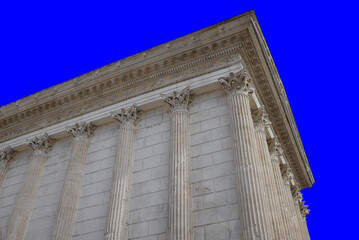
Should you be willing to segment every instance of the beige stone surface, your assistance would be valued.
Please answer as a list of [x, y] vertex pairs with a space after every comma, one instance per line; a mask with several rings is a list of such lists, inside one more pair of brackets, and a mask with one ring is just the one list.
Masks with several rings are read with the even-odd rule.
[[8, 173], [9, 166], [14, 157], [15, 151], [9, 146], [5, 148], [0, 150], [0, 195], [3, 183], [6, 177], [7, 171]]
[[226, 92], [230, 111], [233, 143], [233, 148], [235, 159], [236, 180], [240, 207], [241, 239], [272, 239], [273, 230], [269, 220], [268, 203], [265, 192], [265, 188], [263, 174], [263, 168], [258, 156], [254, 130], [249, 101], [249, 94], [255, 90], [251, 83], [251, 79], [246, 69], [242, 69], [240, 72], [232, 73], [227, 77], [220, 78], [219, 81], [223, 86]]
[[94, 128], [90, 122], [82, 122], [80, 123], [76, 123], [76, 125], [67, 129], [74, 137], [71, 158], [68, 165], [65, 179], [60, 198], [57, 216], [57, 221], [54, 228], [53, 237], [54, 240], [68, 240], [72, 239], [74, 225], [78, 208], [85, 170], [88, 153], [88, 150], [90, 143], [89, 137], [92, 135]]
[[170, 105], [171, 131], [171, 153], [169, 179], [169, 199], [168, 224], [167, 239], [172, 240], [193, 240], [193, 220], [192, 205], [191, 182], [191, 163], [190, 142], [190, 114], [189, 109], [191, 102], [192, 95], [191, 97], [189, 86], [183, 90], [178, 92], [176, 90], [172, 95], [164, 96], [162, 100]]
[[118, 136], [118, 144], [113, 174], [111, 192], [107, 220], [105, 236], [105, 240], [128, 239], [128, 229], [129, 213], [131, 204], [132, 182], [135, 140], [136, 126], [136, 122], [139, 116], [139, 112], [134, 104], [133, 106], [127, 109], [123, 109], [117, 113], [112, 113], [112, 117], [119, 121]]
[[29, 221], [36, 199], [39, 186], [43, 173], [48, 156], [48, 153], [51, 149], [53, 141], [46, 133], [44, 135], [35, 138], [29, 141], [29, 145], [33, 150], [33, 151], [29, 168], [27, 171], [25, 180], [23, 186], [17, 199], [14, 211], [12, 214], [8, 227], [8, 230], [6, 240], [24, 240]]
[[266, 195], [266, 199], [268, 202], [269, 207], [268, 212], [270, 216], [270, 222], [272, 226], [274, 239], [290, 239], [286, 232], [285, 228], [287, 224], [281, 214], [279, 193], [276, 187], [276, 179], [273, 171], [272, 162], [269, 151], [266, 138], [266, 130], [271, 124], [265, 111], [264, 106], [259, 107], [261, 108], [255, 110], [252, 114], [255, 128], [255, 134], [260, 162], [263, 168], [263, 173], [265, 185]]
[[[307, 207], [299, 190], [313, 185], [314, 180], [289, 104], [284, 88], [254, 13], [250, 11], [243, 14], [108, 65], [0, 108], [0, 223], [0, 239], [15, 240], [46, 240], [51, 239], [96, 240], [100, 239], [157, 240], [169, 239], [173, 240], [310, 239], [306, 223]], [[69, 130], [76, 138], [69, 138], [64, 127], [75, 125]], [[89, 138], [92, 132], [89, 122], [97, 126], [94, 137]], [[143, 112], [140, 118], [134, 102]], [[31, 154], [25, 140], [30, 140]], [[56, 146], [52, 147], [53, 138], [57, 140]], [[38, 136], [45, 131], [49, 135]], [[120, 125], [116, 129], [116, 119]]]

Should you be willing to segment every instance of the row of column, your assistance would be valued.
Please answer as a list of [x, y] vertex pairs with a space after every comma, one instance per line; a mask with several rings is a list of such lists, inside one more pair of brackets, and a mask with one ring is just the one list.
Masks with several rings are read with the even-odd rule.
[[[236, 73], [230, 73], [228, 77], [219, 78], [219, 82], [224, 88], [228, 101], [233, 142], [234, 160], [237, 192], [239, 197], [241, 239], [310, 239], [304, 218], [309, 211], [302, 200], [299, 185], [295, 180], [289, 165], [285, 160], [280, 144], [276, 138], [267, 140], [266, 130], [271, 124], [263, 106], [255, 111], [251, 111], [249, 97], [255, 90], [246, 68]], [[188, 87], [183, 90], [169, 95], [163, 95], [163, 101], [170, 105], [171, 131], [171, 152], [169, 182], [169, 210], [167, 239], [172, 240], [193, 240], [193, 222], [191, 186], [190, 125], [190, 108], [192, 96]], [[127, 229], [130, 207], [136, 124], [140, 113], [134, 104], [129, 108], [111, 114], [119, 123], [117, 152], [113, 170], [111, 194], [108, 211], [105, 235], [105, 240], [127, 239]], [[53, 240], [67, 240], [72, 238], [73, 230], [80, 197], [90, 140], [95, 127], [89, 122], [81, 122], [72, 127], [68, 127], [67, 131], [74, 136], [72, 151], [59, 202], [56, 224], [54, 228]], [[7, 240], [23, 240], [34, 205], [48, 155], [54, 142], [46, 133], [28, 142], [33, 151], [29, 167], [24, 184], [21, 190], [8, 226]], [[10, 162], [13, 158], [14, 151], [8, 147], [0, 151], [0, 190]]]
[[285, 160], [283, 152], [277, 139], [275, 138], [267, 140], [266, 133], [266, 129], [270, 127], [271, 123], [263, 105], [258, 109], [251, 111], [250, 106], [249, 97], [255, 90], [250, 77], [246, 69], [243, 69], [236, 73], [230, 73], [228, 77], [224, 77], [219, 79], [226, 93], [230, 112], [234, 154], [237, 184], [237, 191], [239, 196], [241, 239], [310, 239], [305, 221], [305, 217], [308, 212], [307, 208], [301, 200], [301, 196], [298, 184], [295, 180], [289, 165]]

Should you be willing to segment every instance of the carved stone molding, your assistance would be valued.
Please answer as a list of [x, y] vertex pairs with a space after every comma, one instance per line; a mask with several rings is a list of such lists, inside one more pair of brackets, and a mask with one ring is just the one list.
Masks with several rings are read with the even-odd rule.
[[15, 151], [9, 146], [8, 146], [5, 148], [0, 150], [0, 169], [7, 168], [9, 167], [9, 165], [14, 158], [16, 151]]
[[269, 127], [271, 124], [267, 112], [266, 114], [265, 106], [262, 105], [261, 107], [253, 111], [252, 110], [252, 115], [254, 126], [256, 131], [260, 131], [264, 132], [265, 130], [265, 128]]
[[284, 183], [287, 185], [291, 184], [290, 183], [291, 175], [291, 169], [288, 163], [282, 163], [284, 164], [280, 164], [280, 167]]
[[30, 140], [26, 140], [28, 141], [28, 146], [30, 146], [33, 150], [35, 155], [35, 153], [38, 153], [47, 154], [51, 149], [55, 140], [49, 137], [47, 133], [44, 133], [44, 134], [38, 137], [36, 137]]
[[[15, 115], [0, 118], [0, 143], [16, 137], [84, 114], [125, 100], [133, 97], [202, 75], [225, 68], [232, 65], [240, 63], [240, 57], [238, 53], [241, 43], [244, 39], [249, 37], [248, 31], [244, 29], [238, 33], [226, 37], [213, 42], [202, 45], [194, 46], [190, 49], [161, 60], [157, 60], [137, 68], [127, 69], [119, 69], [115, 67], [111, 74], [96, 77], [97, 79], [94, 84], [85, 88], [78, 86], [76, 92], [72, 92], [60, 97], [55, 97], [49, 101], [37, 105], [33, 108], [26, 111], [19, 112], [14, 109]], [[124, 94], [117, 94], [120, 92]]]
[[315, 182], [303, 147], [283, 85], [254, 13], [251, 11], [240, 15], [174, 40], [169, 44], [163, 44], [146, 51], [146, 57], [141, 53], [120, 60], [65, 82], [1, 107], [0, 108], [0, 143], [23, 135], [120, 102], [133, 97], [190, 79], [241, 63], [245, 66], [253, 80], [253, 84], [260, 99], [266, 104], [268, 113], [272, 122], [273, 129], [281, 143], [301, 189], [309, 187]]
[[161, 95], [162, 97], [162, 101], [169, 104], [171, 106], [170, 110], [171, 114], [172, 112], [181, 111], [189, 111], [192, 101], [192, 99], [194, 96], [194, 95], [190, 93], [190, 88], [188, 85], [186, 88], [178, 92], [179, 91], [174, 91], [172, 94], [168, 95]]
[[236, 94], [243, 94], [247, 95], [255, 91], [254, 87], [251, 82], [252, 81], [247, 69], [243, 67], [243, 69], [236, 73], [230, 73], [228, 77], [223, 77], [218, 80], [219, 82], [223, 87], [227, 95]]
[[308, 205], [305, 205], [305, 201], [300, 201], [299, 204], [301, 214], [303, 218], [307, 218], [305, 217], [309, 214], [310, 210], [308, 209]]
[[283, 148], [282, 150], [281, 145], [278, 140], [276, 136], [268, 141], [268, 145], [271, 156], [271, 159], [274, 161], [278, 161], [279, 163], [279, 156], [282, 156], [283, 154]]
[[141, 112], [141, 111], [138, 110], [136, 104], [135, 104], [130, 107], [126, 109], [124, 108], [123, 108], [118, 112], [111, 112], [111, 117], [119, 121], [120, 127], [133, 128], [137, 127], [136, 126], [136, 123], [138, 119]]
[[[256, 36], [256, 39], [252, 38], [248, 41], [243, 41], [243, 47], [240, 51], [244, 63], [254, 80], [253, 82], [256, 88], [258, 96], [265, 102], [267, 109], [272, 121], [272, 125], [285, 151], [291, 166], [293, 167], [295, 176], [299, 183], [301, 189], [309, 187], [314, 183], [314, 179], [298, 132], [284, 87], [261, 31], [259, 27], [251, 27], [251, 33]], [[274, 88], [269, 79], [268, 78], [264, 65], [268, 65], [269, 66], [273, 80]], [[251, 21], [255, 25], [259, 25], [256, 19]], [[257, 51], [256, 48], [256, 44], [259, 44], [261, 50]], [[281, 97], [280, 98], [278, 103], [277, 96]]]
[[291, 191], [293, 198], [293, 200], [297, 203], [299, 203], [303, 198], [302, 193], [301, 195], [300, 189], [298, 185], [291, 185]]
[[89, 142], [89, 138], [92, 134], [93, 135], [95, 128], [90, 121], [85, 121], [83, 122], [77, 123], [73, 126], [69, 127], [66, 127], [67, 132], [72, 134], [75, 138], [75, 140]]

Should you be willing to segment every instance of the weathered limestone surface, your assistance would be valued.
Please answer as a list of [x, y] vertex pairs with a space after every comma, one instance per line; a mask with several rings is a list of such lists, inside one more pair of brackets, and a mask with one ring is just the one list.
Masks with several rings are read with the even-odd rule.
[[9, 168], [9, 166], [14, 157], [14, 155], [15, 151], [10, 148], [12, 147], [9, 146], [5, 148], [0, 150], [0, 195], [1, 193], [2, 185], [4, 181]]
[[171, 106], [170, 112], [171, 124], [171, 156], [170, 165], [169, 188], [169, 209], [168, 226], [167, 239], [172, 240], [193, 240], [193, 220], [192, 205], [191, 182], [191, 166], [190, 143], [190, 114], [189, 109], [191, 102], [192, 95], [191, 97], [189, 86], [180, 92], [175, 91], [172, 95], [164, 96], [163, 101], [167, 103]]
[[112, 117], [119, 121], [119, 132], [118, 145], [113, 174], [110, 201], [108, 211], [105, 239], [107, 240], [128, 239], [128, 225], [132, 185], [133, 164], [134, 158], [134, 150], [136, 127], [136, 122], [139, 116], [139, 112], [134, 104], [133, 106], [128, 109], [123, 109], [118, 113], [112, 113]]
[[67, 131], [73, 135], [74, 139], [71, 157], [68, 165], [65, 179], [60, 198], [58, 210], [57, 221], [54, 229], [53, 236], [53, 240], [68, 240], [72, 239], [73, 232], [82, 186], [88, 154], [88, 150], [90, 143], [89, 137], [93, 134], [94, 127], [92, 126], [91, 122], [81, 122], [72, 127], [68, 127]]
[[[292, 185], [291, 188], [292, 193], [295, 206], [296, 214], [298, 219], [300, 231], [302, 239], [308, 240], [310, 239], [308, 230], [306, 224], [305, 216], [303, 218], [302, 214], [300, 210], [300, 208], [301, 204], [304, 208], [302, 209], [306, 212], [305, 215], [309, 212], [309, 210], [307, 210], [307, 206], [304, 207], [304, 201], [302, 205], [302, 200], [303, 198], [299, 188], [297, 184], [296, 185]], [[305, 207], [305, 211], [304, 209]]]
[[292, 230], [293, 226], [292, 227], [292, 222], [290, 216], [290, 212], [289, 214], [290, 209], [286, 200], [285, 193], [285, 188], [280, 167], [280, 161], [279, 156], [281, 156], [283, 151], [277, 139], [278, 138], [274, 138], [269, 141], [269, 145], [268, 145], [271, 157], [272, 168], [273, 170], [275, 181], [275, 186], [277, 190], [279, 201], [278, 203], [280, 207], [280, 213], [284, 223], [283, 228], [285, 236], [285, 239], [295, 239], [294, 234]]
[[287, 224], [284, 220], [281, 214], [279, 193], [276, 187], [276, 179], [273, 170], [271, 157], [269, 151], [266, 139], [266, 134], [265, 129], [270, 126], [271, 122], [269, 121], [268, 116], [265, 111], [264, 106], [262, 106], [256, 110], [252, 113], [255, 129], [255, 134], [260, 162], [263, 168], [263, 173], [265, 184], [265, 188], [269, 205], [269, 211], [270, 221], [273, 229], [273, 233], [274, 239], [290, 239], [286, 234], [285, 228]]
[[227, 77], [220, 78], [219, 81], [223, 86], [227, 95], [230, 112], [233, 142], [233, 148], [235, 159], [235, 165], [240, 208], [241, 239], [272, 239], [271, 225], [268, 216], [268, 204], [266, 200], [265, 189], [261, 164], [258, 157], [253, 124], [249, 102], [249, 98], [248, 94], [254, 91], [254, 87], [251, 85], [249, 76], [246, 69], [242, 69], [240, 72], [232, 73]]
[[38, 188], [40, 183], [48, 156], [48, 152], [50, 151], [54, 141], [45, 133], [44, 135], [35, 138], [29, 141], [29, 145], [33, 150], [33, 152], [29, 168], [26, 174], [26, 177], [22, 188], [17, 199], [14, 211], [10, 220], [8, 227], [7, 240], [24, 240], [26, 232], [31, 213], [36, 201]]
[[291, 233], [293, 233], [293, 238], [296, 239], [301, 239], [301, 234], [299, 226], [299, 224], [296, 212], [294, 203], [291, 192], [290, 185], [293, 184], [293, 176], [291, 172], [291, 169], [288, 163], [284, 163], [280, 165], [280, 166], [282, 173], [283, 180], [284, 186], [284, 194], [285, 200], [289, 209], [288, 214], [290, 219], [290, 223]]

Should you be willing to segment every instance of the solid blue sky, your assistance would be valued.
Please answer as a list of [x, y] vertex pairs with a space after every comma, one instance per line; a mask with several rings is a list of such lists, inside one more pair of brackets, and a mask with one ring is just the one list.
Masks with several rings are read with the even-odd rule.
[[357, 211], [356, 186], [358, 171], [358, 129], [356, 125], [358, 76], [356, 72], [358, 68], [358, 10], [354, 4], [343, 1], [332, 4], [328, 2], [296, 1], [277, 2], [271, 1], [262, 2], [250, 1], [186, 1], [177, 2], [159, 2], [155, 1], [139, 2], [112, 2], [102, 1], [96, 4], [67, 2], [2, 2], [0, 6], [1, 34], [1, 72], [0, 79], [1, 83], [0, 106], [107, 64], [247, 11], [254, 9], [287, 92], [298, 127], [316, 182], [312, 188], [303, 190], [303, 195], [311, 210], [308, 219], [308, 226], [312, 239], [343, 239], [355, 236]]

